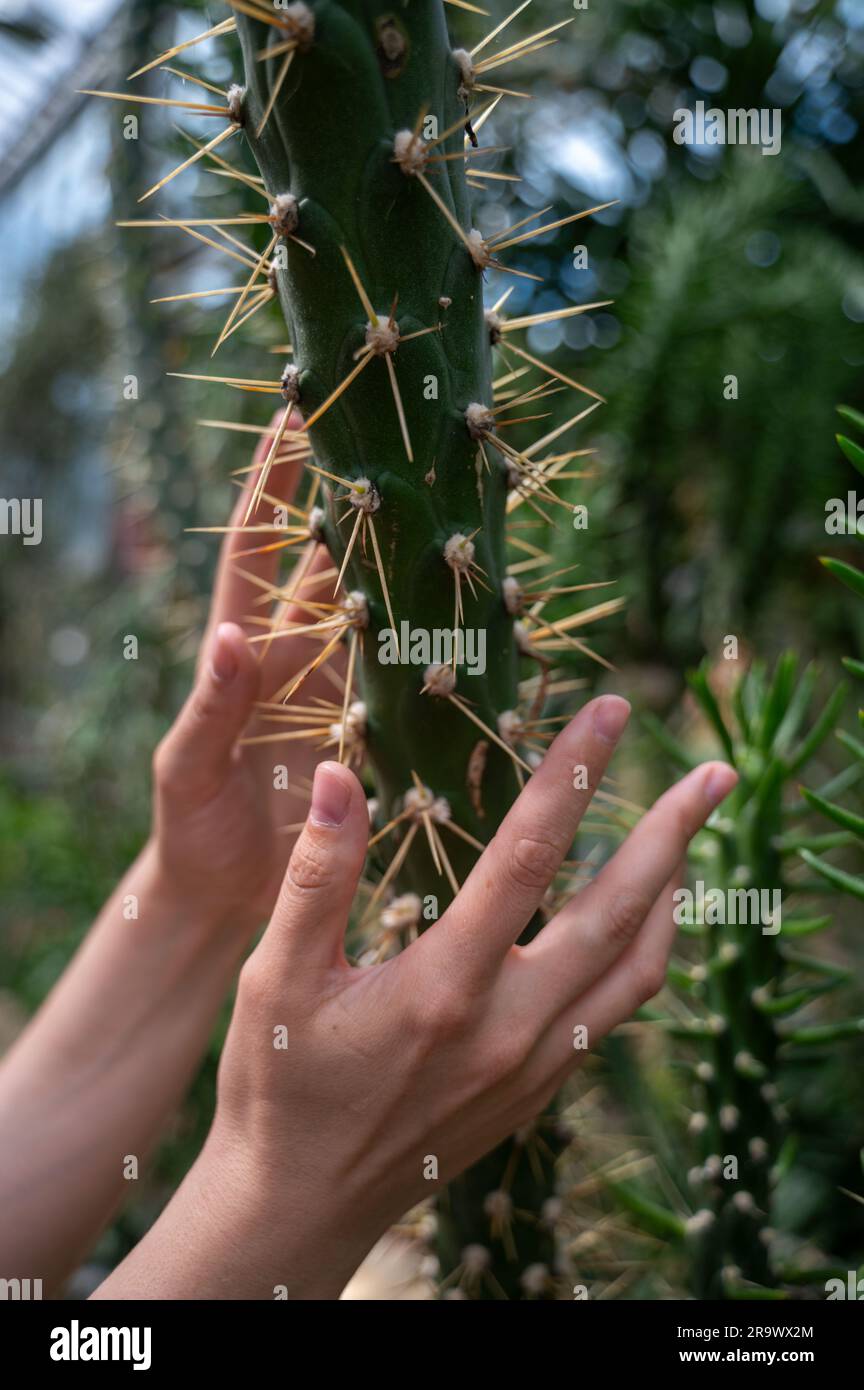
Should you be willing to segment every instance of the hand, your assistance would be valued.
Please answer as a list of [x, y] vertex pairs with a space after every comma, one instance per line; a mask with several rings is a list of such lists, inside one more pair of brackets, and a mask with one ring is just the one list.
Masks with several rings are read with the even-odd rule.
[[[722, 762], [702, 765], [660, 798], [594, 880], [559, 911], [528, 946], [515, 945], [562, 863], [628, 716], [627, 702], [608, 696], [590, 703], [559, 736], [444, 916], [396, 958], [361, 968], [348, 966], [341, 945], [367, 844], [368, 818], [363, 790], [352, 773], [334, 762], [318, 766], [308, 821], [295, 847], [269, 928], [244, 967], [220, 1070], [216, 1119], [202, 1157], [166, 1214], [99, 1296], [120, 1297], [130, 1277], [156, 1297], [184, 1297], [185, 1280], [196, 1280], [196, 1297], [272, 1297], [274, 1284], [286, 1284], [290, 1297], [335, 1297], [376, 1238], [436, 1185], [424, 1179], [426, 1155], [437, 1156], [440, 1181], [447, 1181], [540, 1111], [585, 1053], [574, 1050], [574, 1027], [585, 1026], [590, 1047], [661, 988], [674, 932], [671, 899], [688, 842], [738, 779]], [[187, 1252], [171, 1274], [161, 1273], [165, 1248]], [[589, 791], [572, 789], [573, 764], [587, 765]], [[274, 1045], [283, 1028], [287, 1046]]]
[[[273, 537], [260, 532], [241, 530], [251, 491], [272, 439], [265, 437], [257, 450], [246, 486], [238, 499], [220, 555], [209, 622], [201, 648], [194, 687], [177, 720], [156, 751], [154, 762], [154, 840], [159, 869], [175, 895], [254, 927], [271, 913], [296, 835], [283, 828], [303, 819], [308, 802], [308, 785], [321, 752], [307, 744], [293, 741], [237, 745], [242, 734], [273, 733], [275, 726], [255, 717], [256, 700], [269, 700], [320, 648], [306, 637], [279, 637], [271, 643], [249, 646], [246, 634], [261, 634], [261, 627], [249, 619], [269, 612], [267, 586], [276, 585], [279, 552], [267, 548]], [[296, 490], [301, 466], [291, 462], [274, 466], [267, 491], [290, 503]], [[301, 563], [311, 580], [331, 566], [325, 548], [314, 545]], [[323, 674], [314, 673], [304, 685], [304, 697], [340, 698]], [[301, 597], [329, 601], [333, 583], [320, 580], [303, 585]], [[280, 626], [308, 622], [308, 611], [290, 603], [281, 607]], [[268, 522], [273, 512], [265, 501], [249, 524]], [[273, 771], [280, 764], [287, 769], [289, 787]], [[248, 554], [259, 545], [265, 553]]]
[[[150, 840], [107, 903], [69, 967], [0, 1069], [0, 1204], [7, 1214], [0, 1237], [0, 1262], [43, 1277], [46, 1289], [57, 1288], [93, 1242], [127, 1189], [122, 1155], [146, 1158], [198, 1065], [254, 929], [271, 912], [293, 841], [278, 829], [297, 818], [304, 801], [274, 788], [273, 762], [285, 756], [280, 745], [237, 745], [244, 728], [254, 728], [253, 710], [259, 689], [268, 697], [319, 648], [297, 637], [274, 639], [260, 665], [240, 625], [276, 578], [277, 550], [241, 557], [241, 552], [273, 540], [264, 533], [230, 531], [223, 545], [209, 626], [192, 695], [155, 756], [155, 826]], [[269, 487], [290, 498], [297, 484], [297, 467], [279, 463]], [[309, 750], [290, 764], [294, 778], [313, 772], [317, 752]], [[321, 575], [330, 562], [319, 546], [306, 556], [310, 572]], [[232, 517], [231, 527], [241, 526], [253, 478]], [[301, 609], [288, 608], [281, 621], [304, 620]], [[259, 468], [270, 440], [264, 439], [256, 457]]]
[[[304, 801], [274, 787], [273, 762], [284, 759], [284, 744], [240, 745], [236, 741], [250, 721], [259, 688], [267, 698], [321, 648], [294, 635], [258, 645], [268, 649], [259, 666], [239, 623], [275, 580], [277, 551], [248, 556], [239, 553], [273, 540], [260, 532], [230, 533], [223, 547], [210, 622], [194, 691], [156, 756], [156, 807], [154, 835], [112, 895], [69, 967], [0, 1067], [0, 1266], [42, 1279], [47, 1291], [55, 1290], [82, 1259], [128, 1189], [124, 1155], [144, 1161], [194, 1073], [246, 949], [251, 931], [272, 910], [292, 842], [279, 828], [297, 818]], [[289, 498], [296, 484], [296, 468], [279, 463], [269, 488]], [[319, 753], [310, 749], [291, 760], [292, 778], [310, 776]], [[321, 583], [329, 561], [321, 548], [312, 548], [302, 561]], [[280, 621], [305, 620], [302, 609], [282, 606]], [[241, 526], [249, 489], [235, 510], [232, 526]], [[333, 686], [323, 682], [316, 691], [333, 698]], [[306, 688], [316, 694], [314, 676]]]

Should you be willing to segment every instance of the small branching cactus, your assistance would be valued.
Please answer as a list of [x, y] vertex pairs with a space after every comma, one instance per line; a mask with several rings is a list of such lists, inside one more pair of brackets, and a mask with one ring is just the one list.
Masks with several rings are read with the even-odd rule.
[[[267, 702], [292, 702], [310, 671], [332, 661], [347, 675], [342, 702], [309, 717], [310, 728], [374, 783], [366, 958], [381, 959], [442, 914], [510, 806], [562, 715], [547, 715], [557, 655], [587, 654], [575, 630], [617, 608], [616, 600], [549, 621], [545, 605], [577, 589], [538, 547], [522, 544], [516, 568], [508, 564], [508, 523], [535, 511], [567, 510], [558, 488], [574, 455], [560, 438], [602, 402], [596, 393], [529, 354], [517, 339], [532, 323], [586, 311], [595, 304], [507, 319], [503, 292], [491, 307], [483, 303], [487, 273], [538, 280], [518, 266], [519, 244], [598, 209], [547, 220], [538, 212], [486, 240], [473, 224], [472, 189], [488, 188], [488, 154], [479, 134], [496, 104], [510, 95], [509, 68], [547, 44], [571, 18], [520, 38], [504, 32], [516, 12], [483, 36], [480, 8], [448, 0], [473, 15], [480, 37], [470, 52], [450, 44], [443, 0], [228, 1], [234, 14], [207, 34], [238, 32], [246, 76], [223, 93], [203, 90], [194, 110], [223, 117], [225, 126], [144, 197], [200, 158], [246, 186], [251, 208], [228, 233], [234, 240], [261, 228], [267, 243], [243, 256], [249, 271], [216, 344], [220, 348], [246, 320], [278, 298], [290, 340], [280, 380], [219, 377], [232, 388], [280, 391], [285, 405], [245, 519], [254, 526], [285, 452], [308, 462], [314, 507], [283, 527], [291, 542], [323, 540], [337, 575], [332, 605], [307, 604], [321, 653]], [[553, 1165], [562, 1140], [553, 1117], [544, 1117], [450, 1185], [439, 1206], [439, 1251], [443, 1297], [534, 1298], [555, 1296]], [[510, 428], [544, 416], [547, 395], [575, 397], [558, 424], [519, 449]], [[251, 175], [228, 158], [245, 140], [259, 171]], [[304, 603], [301, 574], [277, 594]], [[222, 229], [201, 219], [211, 245]], [[448, 1177], [448, 1155], [435, 1156]]]
[[[807, 950], [807, 939], [830, 926], [830, 917], [814, 915], [811, 904], [821, 885], [803, 876], [799, 855], [851, 843], [850, 832], [815, 836], [800, 825], [809, 803], [789, 795], [798, 775], [835, 727], [846, 689], [840, 685], [816, 719], [807, 724], [818, 672], [810, 666], [799, 677], [796, 659], [789, 653], [780, 659], [770, 680], [757, 665], [735, 686], [729, 709], [723, 711], [703, 667], [690, 678], [693, 695], [740, 777], [739, 785], [696, 842], [691, 861], [696, 886], [680, 892], [677, 912], [683, 937], [694, 940], [695, 959], [673, 959], [668, 978], [676, 997], [674, 1009], [647, 1008], [644, 1012], [686, 1048], [690, 1103], [686, 1203], [670, 1211], [637, 1187], [617, 1185], [617, 1194], [639, 1223], [679, 1241], [689, 1257], [691, 1289], [700, 1298], [783, 1297], [785, 1284], [819, 1276], [793, 1271], [778, 1260], [773, 1222], [776, 1188], [789, 1171], [795, 1155], [794, 1087], [789, 1085], [789, 1068], [802, 1054], [814, 1059], [831, 1043], [864, 1033], [864, 1019], [820, 1018], [819, 1001], [845, 983], [849, 972]], [[684, 768], [692, 765], [686, 749], [652, 721], [654, 731], [669, 755]], [[842, 774], [819, 794], [830, 797], [858, 775]]]
[[[810, 804], [855, 838], [859, 848], [864, 842], [864, 817], [851, 809], [805, 789], [804, 794]], [[812, 869], [835, 887], [859, 899], [864, 899], [864, 876], [849, 873], [805, 850], [802, 854]], [[824, 556], [821, 563], [860, 598], [864, 598], [864, 572], [844, 560]], [[864, 446], [845, 435], [838, 435], [837, 440], [845, 456], [860, 474], [864, 474]], [[864, 761], [864, 744], [841, 730], [837, 735], [860, 769]], [[859, 538], [864, 533], [864, 528], [857, 507], [853, 517], [849, 518], [845, 498], [842, 505], [844, 529], [853, 529]], [[864, 416], [849, 407], [839, 407], [840, 413], [855, 430], [864, 434]], [[864, 679], [864, 660], [847, 656], [842, 663], [852, 676]], [[864, 710], [859, 709], [859, 722], [864, 726]]]

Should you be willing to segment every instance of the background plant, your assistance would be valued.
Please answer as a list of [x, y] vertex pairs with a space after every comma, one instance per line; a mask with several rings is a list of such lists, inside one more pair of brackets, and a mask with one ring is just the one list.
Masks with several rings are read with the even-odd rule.
[[[826, 816], [850, 836], [859, 847], [864, 839], [864, 818], [854, 811], [805, 788], [803, 793], [809, 804]], [[804, 851], [803, 857], [812, 869], [834, 887], [859, 899], [864, 898], [864, 879], [817, 857], [812, 851]], [[822, 559], [824, 567], [860, 598], [864, 597], [864, 573], [844, 559], [830, 556]], [[844, 455], [859, 472], [864, 474], [864, 450], [859, 443], [844, 434], [836, 437]], [[864, 759], [864, 744], [841, 730], [837, 735], [845, 749], [853, 756], [853, 771], [858, 772]], [[857, 431], [864, 431], [864, 416], [850, 407], [839, 407], [840, 415]], [[864, 662], [857, 658], [843, 657], [843, 664], [852, 676], [859, 678], [864, 677]], [[857, 537], [861, 534], [858, 511], [854, 508], [847, 512], [847, 525]], [[859, 710], [859, 722], [864, 724], [864, 711]]]
[[[739, 770], [740, 782], [728, 804], [699, 839], [690, 862], [697, 902], [681, 933], [691, 949], [671, 966], [669, 1004], [644, 1011], [672, 1039], [679, 1078], [672, 1107], [688, 1133], [677, 1142], [665, 1133], [650, 1186], [612, 1181], [613, 1191], [635, 1219], [679, 1245], [689, 1270], [685, 1277], [694, 1295], [701, 1298], [783, 1297], [790, 1283], [817, 1283], [828, 1275], [813, 1265], [814, 1235], [806, 1243], [807, 1203], [801, 1191], [808, 1165], [837, 1157], [835, 1132], [820, 1159], [801, 1155], [797, 1103], [803, 1089], [798, 1074], [802, 1068], [825, 1079], [832, 1072], [825, 1059], [848, 1038], [862, 1038], [864, 1018], [839, 1016], [825, 1007], [852, 972], [826, 952], [815, 953], [810, 943], [830, 926], [831, 917], [817, 910], [821, 885], [802, 874], [797, 853], [849, 844], [849, 833], [813, 834], [802, 821], [809, 804], [791, 796], [799, 772], [811, 762], [837, 721], [846, 690], [838, 686], [814, 719], [809, 716], [818, 677], [812, 665], [799, 675], [797, 658], [787, 653], [769, 675], [757, 665], [715, 694], [704, 666], [690, 677], [693, 696], [726, 755]], [[656, 730], [663, 746], [679, 766], [690, 766], [692, 756], [664, 729]], [[860, 780], [857, 768], [833, 778], [822, 794], [829, 796]], [[732, 894], [754, 889], [764, 895], [742, 913], [743, 896], [733, 908]], [[726, 906], [715, 907], [718, 889]]]

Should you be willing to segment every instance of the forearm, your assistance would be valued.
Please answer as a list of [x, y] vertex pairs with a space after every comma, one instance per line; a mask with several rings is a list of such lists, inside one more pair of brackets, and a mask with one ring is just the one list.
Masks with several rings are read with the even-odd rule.
[[215, 1019], [249, 939], [251, 923], [215, 920], [215, 910], [178, 902], [159, 865], [155, 849], [149, 844], [104, 908], [68, 970], [0, 1067], [0, 1206], [4, 1213], [0, 1247], [3, 1267], [13, 1276], [42, 1278], [46, 1290], [58, 1285], [89, 1247], [121, 1199], [128, 1177], [147, 1154], [188, 1084], [203, 1053]]
[[337, 1298], [387, 1223], [369, 1213], [369, 1203], [332, 1189], [319, 1191], [314, 1179], [287, 1172], [269, 1177], [262, 1171], [254, 1172], [211, 1138], [176, 1194], [149, 1232], [92, 1296], [97, 1299], [225, 1300], [328, 1300]]

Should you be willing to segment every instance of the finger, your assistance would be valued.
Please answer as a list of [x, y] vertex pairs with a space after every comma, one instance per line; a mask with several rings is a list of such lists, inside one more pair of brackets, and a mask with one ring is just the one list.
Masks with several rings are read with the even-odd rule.
[[259, 690], [260, 673], [258, 665], [247, 644], [243, 631], [235, 624], [223, 623], [216, 629], [194, 686], [176, 721], [157, 750], [155, 764], [157, 784], [162, 792], [170, 791], [175, 800], [188, 804], [196, 804], [215, 795], [224, 783], [236, 741], [248, 721]]
[[460, 968], [474, 979], [485, 979], [490, 969], [496, 968], [532, 917], [560, 866], [629, 716], [629, 703], [614, 695], [591, 701], [556, 738], [535, 774], [529, 781], [437, 927], [422, 940], [451, 960], [458, 957]]
[[523, 965], [532, 972], [536, 991], [547, 998], [550, 1011], [557, 1011], [570, 998], [578, 996], [603, 974], [634, 940], [659, 895], [684, 855], [691, 838], [737, 782], [737, 774], [726, 763], [706, 763], [689, 774], [664, 794], [644, 816], [615, 855], [588, 886], [575, 896], [524, 950]]
[[273, 959], [275, 969], [284, 974], [287, 963], [292, 970], [329, 969], [345, 962], [343, 947], [344, 932], [366, 853], [369, 818], [365, 794], [356, 776], [346, 767], [330, 760], [317, 766], [308, 818], [291, 855], [274, 912], [261, 946]]
[[669, 958], [677, 929], [674, 917], [674, 894], [684, 879], [685, 865], [683, 861], [663, 889], [634, 941], [605, 974], [579, 998], [570, 1001], [556, 1017], [536, 1049], [529, 1064], [539, 1077], [550, 1078], [556, 1089], [562, 1084], [571, 1070], [614, 1028], [631, 1017], [643, 1005], [660, 992], [665, 982]]
[[[276, 538], [263, 532], [239, 529], [226, 533], [220, 551], [206, 639], [220, 622], [229, 621], [244, 625], [253, 600], [266, 591], [244, 575], [240, 569], [262, 581], [274, 583], [278, 569], [280, 552], [275, 550], [253, 555], [239, 553], [261, 546]], [[273, 441], [275, 430], [285, 411], [280, 409], [271, 422], [272, 431], [261, 437], [253, 457], [253, 466], [237, 499], [229, 521], [231, 528], [243, 528], [249, 502]], [[286, 503], [293, 500], [303, 469], [302, 461], [292, 460], [280, 466], [271, 476], [278, 479], [278, 485], [271, 489]], [[272, 521], [272, 512], [266, 502], [250, 520], [249, 526]]]
[[[264, 674], [263, 687], [266, 697], [281, 686], [289, 676], [299, 670], [320, 651], [320, 644], [312, 637], [282, 635], [259, 645]], [[301, 555], [297, 563], [298, 569], [287, 579], [286, 588], [305, 604], [309, 602], [333, 601], [333, 561], [324, 545], [312, 543]], [[299, 602], [290, 601], [279, 605], [274, 614], [272, 632], [288, 631], [294, 625], [307, 625], [315, 620], [317, 614]], [[332, 663], [338, 669], [344, 662], [341, 651]], [[331, 570], [331, 577], [326, 580], [319, 577]]]
[[285, 604], [285, 619], [289, 622], [309, 622], [308, 608], [303, 606], [311, 600], [333, 599], [333, 580], [328, 581], [320, 578], [322, 572], [333, 568], [333, 562], [325, 545], [313, 542], [301, 555], [299, 563], [302, 567], [302, 583], [295, 585], [289, 582], [286, 586], [294, 597]]

